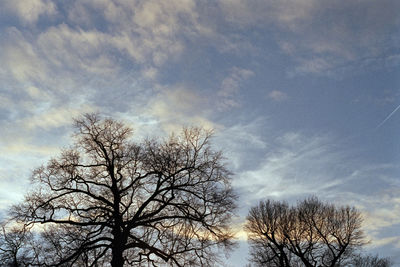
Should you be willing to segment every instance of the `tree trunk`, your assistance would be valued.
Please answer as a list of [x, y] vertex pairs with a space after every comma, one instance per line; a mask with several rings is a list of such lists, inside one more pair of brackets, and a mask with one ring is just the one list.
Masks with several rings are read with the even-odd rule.
[[115, 240], [113, 244], [112, 251], [112, 257], [111, 266], [114, 267], [123, 267], [124, 263], [123, 255], [122, 242]]
[[18, 267], [19, 266], [17, 258], [17, 257], [16, 253], [14, 256], [13, 254], [13, 264], [10, 266], [14, 267]]
[[114, 267], [123, 267], [124, 263], [124, 261], [123, 254], [126, 242], [126, 238], [124, 238], [124, 236], [120, 226], [121, 224], [121, 219], [119, 216], [116, 220], [116, 224], [112, 232], [113, 236], [112, 247], [112, 257], [111, 266]]
[[112, 185], [111, 190], [113, 194], [114, 199], [113, 204], [114, 211], [113, 215], [115, 224], [112, 232], [113, 236], [112, 249], [112, 256], [111, 267], [123, 267], [124, 263], [123, 254], [125, 242], [124, 242], [121, 228], [122, 224], [122, 219], [119, 206], [121, 201], [121, 197], [120, 192], [117, 185], [117, 181], [114, 175], [115, 171], [114, 170], [113, 159], [108, 167], [108, 171], [110, 175], [112, 181]]

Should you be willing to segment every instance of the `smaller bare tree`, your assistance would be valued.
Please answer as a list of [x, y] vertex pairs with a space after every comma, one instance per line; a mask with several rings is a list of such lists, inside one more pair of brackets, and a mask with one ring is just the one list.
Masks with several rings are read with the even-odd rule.
[[353, 257], [350, 267], [388, 267], [393, 266], [393, 265], [392, 261], [388, 258], [382, 258], [377, 255], [364, 255], [358, 254]]
[[30, 245], [33, 241], [33, 237], [29, 230], [31, 229], [25, 225], [18, 225], [10, 223], [4, 223], [1, 225], [0, 242], [0, 260], [1, 266], [11, 266], [9, 267], [28, 266], [34, 259], [35, 254]]
[[300, 202], [295, 206], [290, 206], [285, 202], [268, 200], [260, 202], [258, 206], [252, 208], [249, 213], [245, 227], [251, 247], [251, 261], [258, 266], [283, 266], [332, 267], [342, 265], [350, 260], [354, 254], [354, 250], [364, 244], [364, 237], [361, 227], [362, 219], [360, 213], [355, 208], [347, 207], [339, 207], [319, 201], [316, 197], [310, 197]]

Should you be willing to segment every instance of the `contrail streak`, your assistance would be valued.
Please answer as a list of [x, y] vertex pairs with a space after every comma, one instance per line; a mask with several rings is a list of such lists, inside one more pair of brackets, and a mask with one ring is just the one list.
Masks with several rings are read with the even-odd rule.
[[392, 116], [400, 107], [400, 105], [398, 105], [383, 121], [375, 128], [378, 129]]

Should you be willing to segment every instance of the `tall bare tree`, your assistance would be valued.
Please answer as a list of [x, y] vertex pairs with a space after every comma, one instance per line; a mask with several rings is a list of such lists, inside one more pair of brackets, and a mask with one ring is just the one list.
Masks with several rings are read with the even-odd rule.
[[290, 206], [285, 202], [268, 200], [260, 202], [258, 206], [251, 208], [245, 226], [251, 247], [251, 261], [258, 266], [287, 266], [328, 267], [341, 266], [352, 258], [354, 250], [364, 244], [364, 237], [361, 227], [362, 219], [360, 213], [354, 208], [348, 207], [339, 207], [319, 201], [316, 197], [310, 197], [300, 202], [295, 206]]
[[[233, 235], [229, 226], [235, 207], [235, 197], [230, 184], [230, 172], [224, 167], [222, 154], [211, 149], [209, 141], [211, 132], [196, 128], [186, 129], [180, 134], [161, 141], [148, 140], [138, 143], [131, 140], [132, 130], [120, 122], [110, 119], [101, 119], [97, 114], [88, 114], [75, 121], [76, 130], [75, 143], [71, 148], [63, 150], [60, 156], [49, 161], [47, 165], [35, 170], [32, 177], [34, 189], [26, 195], [24, 202], [14, 208], [14, 217], [23, 222], [34, 225], [39, 224], [44, 225], [44, 233], [52, 243], [53, 252], [52, 262], [45, 263], [54, 266], [69, 266], [90, 256], [89, 266], [94, 266], [107, 257], [111, 257], [110, 263], [111, 267], [131, 266], [147, 264], [154, 266], [161, 263], [172, 266], [215, 266], [219, 258], [216, 248], [229, 249], [233, 244], [232, 239]], [[55, 241], [52, 236], [58, 237]]]

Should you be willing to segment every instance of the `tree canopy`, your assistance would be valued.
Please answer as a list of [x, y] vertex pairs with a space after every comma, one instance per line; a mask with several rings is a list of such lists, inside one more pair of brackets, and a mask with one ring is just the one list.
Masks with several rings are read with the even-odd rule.
[[347, 266], [353, 256], [353, 252], [365, 243], [364, 235], [361, 229], [362, 218], [360, 212], [354, 208], [346, 206], [340, 207], [322, 202], [315, 197], [311, 197], [299, 202], [296, 206], [289, 206], [286, 202], [267, 200], [261, 202], [250, 210], [245, 228], [248, 233], [249, 240], [251, 247], [251, 261], [258, 266], [275, 266], [286, 267], [293, 266], [322, 267]]
[[59, 157], [51, 159], [45, 166], [40, 167], [33, 172], [32, 180], [34, 187], [26, 196], [24, 202], [13, 208], [13, 216], [21, 223], [29, 225], [41, 225], [41, 239], [46, 240], [37, 251], [45, 253], [35, 258], [37, 264], [44, 266], [69, 266], [79, 263], [83, 266], [105, 266], [120, 267], [126, 265], [140, 266], [147, 264], [156, 266], [160, 263], [173, 266], [215, 266], [220, 258], [216, 248], [228, 249], [233, 245], [230, 225], [235, 206], [235, 197], [230, 184], [230, 173], [224, 165], [221, 152], [212, 150], [210, 143], [211, 132], [197, 128], [184, 129], [181, 134], [160, 140], [154, 139], [147, 139], [142, 142], [132, 142], [132, 128], [112, 119], [103, 119], [95, 114], [88, 114], [75, 121], [74, 144], [69, 148], [63, 150]]

